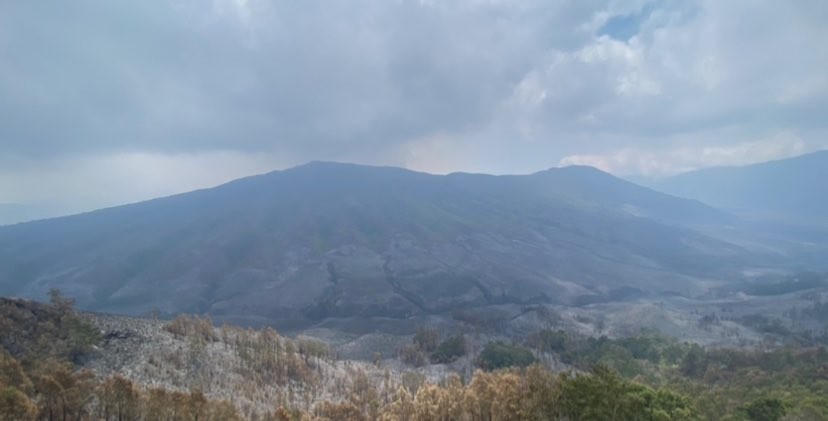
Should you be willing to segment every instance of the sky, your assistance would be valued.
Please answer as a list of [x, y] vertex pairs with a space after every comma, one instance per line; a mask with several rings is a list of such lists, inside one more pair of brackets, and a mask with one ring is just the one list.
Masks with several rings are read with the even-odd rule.
[[821, 0], [774, 1], [740, 0], [679, 1], [617, 0], [324, 0], [45, 0], [0, 2], [0, 204], [16, 204], [16, 212], [65, 213], [137, 201], [220, 184], [231, 179], [320, 160], [399, 166], [427, 172], [528, 173], [556, 166], [578, 164], [594, 166], [624, 177], [661, 177], [708, 166], [749, 164], [828, 148], [828, 2]]

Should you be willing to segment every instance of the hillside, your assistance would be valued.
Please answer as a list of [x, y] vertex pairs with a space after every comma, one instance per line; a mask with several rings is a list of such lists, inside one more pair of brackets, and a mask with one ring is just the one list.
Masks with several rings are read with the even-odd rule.
[[674, 176], [653, 185], [656, 189], [678, 196], [695, 199], [714, 206], [751, 216], [768, 217], [791, 221], [803, 218], [826, 222], [824, 217], [828, 211], [828, 183], [824, 182], [828, 177], [828, 151], [821, 151], [792, 158], [739, 167], [721, 167], [704, 169]]
[[478, 306], [538, 303], [574, 304], [605, 301], [632, 294], [696, 294], [748, 268], [772, 264], [772, 260], [699, 233], [693, 227], [725, 227], [736, 218], [698, 203], [658, 193], [586, 167], [554, 169], [520, 177], [471, 174], [432, 175], [395, 168], [329, 163], [312, 164], [239, 180], [214, 188], [73, 216], [0, 227], [0, 273], [0, 294], [39, 298], [53, 286], [76, 298], [80, 308], [143, 315], [156, 308], [162, 314], [207, 313], [217, 318], [245, 324], [273, 324], [283, 327], [305, 327], [330, 318], [382, 318], [398, 320]]
[[[374, 354], [371, 361], [342, 359], [339, 349], [307, 337], [288, 338], [269, 328], [257, 330], [213, 325], [209, 318], [183, 315], [171, 320], [76, 312], [70, 300], [54, 292], [50, 304], [0, 297], [0, 323], [4, 334], [0, 343], [0, 419], [17, 421], [53, 419], [157, 420], [164, 419], [300, 421], [450, 419], [541, 420], [643, 419], [678, 420], [719, 419], [826, 419], [828, 403], [825, 399], [828, 357], [823, 347], [828, 335], [814, 336], [785, 329], [812, 318], [825, 321], [828, 307], [823, 301], [827, 279], [824, 275], [798, 280], [795, 289], [774, 282], [750, 291], [764, 296], [809, 291], [815, 312], [792, 313], [765, 326], [769, 335], [789, 344], [782, 348], [763, 338], [761, 349], [707, 348], [648, 332], [622, 337], [584, 336], [558, 323], [510, 339], [478, 333], [457, 333], [423, 326], [415, 334], [400, 338], [400, 349], [390, 355]], [[754, 324], [764, 316], [737, 317], [741, 310], [699, 316], [697, 306], [695, 316], [704, 330], [730, 330], [735, 321]]]

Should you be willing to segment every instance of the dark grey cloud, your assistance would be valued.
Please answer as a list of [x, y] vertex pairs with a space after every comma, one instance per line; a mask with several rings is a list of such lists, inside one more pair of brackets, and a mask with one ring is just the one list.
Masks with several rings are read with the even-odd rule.
[[[467, 170], [522, 173], [562, 163], [589, 163], [621, 173], [668, 173], [716, 163], [741, 163], [826, 147], [828, 97], [827, 5], [819, 0], [797, 2], [628, 0], [288, 1], [242, 0], [72, 0], [0, 2], [0, 202], [59, 199], [108, 204], [217, 183], [215, 166], [225, 178], [320, 159], [392, 164], [432, 171]], [[175, 179], [158, 177], [159, 169], [186, 173]], [[101, 185], [94, 195], [82, 191], [90, 182]]]
[[[571, 14], [535, 14], [540, 5], [462, 2], [448, 4], [372, 1], [351, 2], [161, 1], [142, 2], [83, 0], [77, 2], [7, 3], [2, 9], [4, 33], [0, 131], [4, 152], [42, 154], [110, 150], [186, 151], [219, 149], [284, 150], [311, 157], [380, 148], [401, 140], [438, 131], [455, 132], [484, 122], [547, 48], [555, 46], [554, 31], [544, 40], [543, 26], [559, 24]], [[585, 9], [579, 18], [590, 18]], [[573, 44], [571, 35], [562, 42]]]

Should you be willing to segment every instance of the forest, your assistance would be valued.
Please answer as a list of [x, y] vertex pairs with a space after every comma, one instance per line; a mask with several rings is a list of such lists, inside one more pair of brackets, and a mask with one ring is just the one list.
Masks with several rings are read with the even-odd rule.
[[[215, 327], [207, 317], [182, 316], [164, 323], [164, 330], [191, 344], [178, 358], [190, 365], [188, 354], [212, 344], [231, 350], [239, 357], [241, 371], [252, 390], [267, 384], [304, 391], [313, 398], [299, 405], [296, 397], [275, 400], [270, 411], [251, 412], [239, 407], [232, 397], [219, 399], [197, 388], [181, 389], [135, 382], [125, 375], [98, 376], [86, 367], [87, 362], [97, 357], [103, 337], [82, 312], [74, 311], [71, 300], [54, 291], [49, 304], [3, 298], [0, 308], [0, 420], [13, 420], [335, 420], [813, 420], [828, 419], [828, 354], [824, 347], [789, 346], [772, 349], [710, 349], [649, 333], [630, 338], [582, 337], [559, 330], [541, 330], [520, 341], [492, 341], [473, 360], [477, 368], [471, 376], [452, 374], [434, 382], [415, 375], [416, 365], [449, 361], [468, 351], [463, 334], [442, 338], [430, 328], [420, 328], [407, 349], [400, 352], [418, 356], [406, 364], [412, 372], [403, 374], [400, 381], [378, 381], [357, 370], [345, 380], [337, 397], [319, 393], [321, 382], [327, 381], [321, 361], [337, 358], [322, 343], [283, 336], [268, 328], [256, 331], [228, 326]], [[567, 365], [568, 370], [552, 371], [547, 363], [551, 357]]]

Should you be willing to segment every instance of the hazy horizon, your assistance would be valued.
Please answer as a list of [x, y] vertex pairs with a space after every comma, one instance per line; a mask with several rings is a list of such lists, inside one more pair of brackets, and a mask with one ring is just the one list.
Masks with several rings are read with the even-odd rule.
[[[217, 179], [210, 183], [185, 187], [177, 191], [169, 191], [161, 194], [140, 196], [134, 197], [130, 200], [105, 202], [84, 205], [75, 203], [70, 205], [55, 203], [6, 203], [0, 202], [0, 226], [77, 214], [102, 209], [130, 204], [219, 186], [239, 179], [297, 167], [319, 162], [349, 164], [369, 166], [385, 166], [396, 167], [392, 165], [368, 164], [340, 161], [323, 161], [314, 160], [284, 168], [276, 168], [259, 172], [245, 174], [225, 179]], [[652, 188], [654, 184], [661, 180], [668, 179], [672, 176], [691, 173], [699, 169], [693, 169], [668, 176], [656, 176], [615, 174], [600, 168], [594, 167], [620, 178], [643, 186]], [[437, 175], [444, 175], [454, 173], [471, 173], [495, 175], [523, 175], [554, 168], [562, 168], [581, 165], [595, 167], [587, 163], [573, 163], [566, 165], [555, 165], [540, 169], [521, 173], [515, 172], [494, 173], [458, 171], [432, 172], [428, 171], [410, 170]], [[700, 169], [713, 168], [737, 168], [787, 159], [781, 158], [772, 160], [739, 165], [728, 165], [705, 167]], [[796, 156], [791, 158], [819, 153], [828, 152], [827, 148]]]

